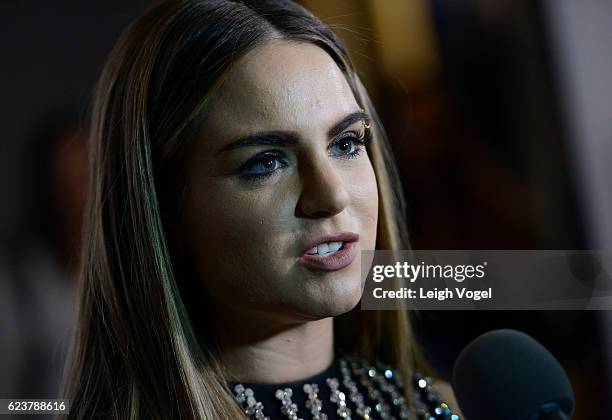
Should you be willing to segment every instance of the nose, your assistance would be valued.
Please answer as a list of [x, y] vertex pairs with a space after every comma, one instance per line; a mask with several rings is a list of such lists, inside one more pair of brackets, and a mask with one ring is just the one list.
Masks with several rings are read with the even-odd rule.
[[335, 167], [330, 157], [325, 154], [302, 163], [300, 170], [300, 175], [302, 183], [302, 191], [298, 205], [297, 211], [299, 216], [312, 218], [329, 217], [342, 212], [346, 207], [349, 201], [349, 195], [345, 187], [346, 179], [343, 179], [342, 172]]

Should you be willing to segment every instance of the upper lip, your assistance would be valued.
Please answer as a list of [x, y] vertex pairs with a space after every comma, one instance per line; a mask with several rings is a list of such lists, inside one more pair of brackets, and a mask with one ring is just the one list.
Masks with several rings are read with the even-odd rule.
[[326, 235], [322, 236], [308, 244], [303, 251], [304, 254], [314, 247], [322, 243], [331, 242], [357, 242], [359, 239], [359, 235], [356, 233], [346, 231], [348, 232], [341, 232], [334, 234]]

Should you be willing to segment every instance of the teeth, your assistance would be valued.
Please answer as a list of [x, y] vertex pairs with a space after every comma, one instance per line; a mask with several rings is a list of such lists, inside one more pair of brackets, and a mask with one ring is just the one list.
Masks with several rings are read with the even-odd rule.
[[342, 242], [330, 242], [328, 245], [329, 251], [337, 251], [341, 248], [342, 244]]
[[316, 246], [307, 251], [307, 254], [316, 255], [326, 256], [331, 255], [338, 251], [342, 246], [343, 242], [342, 241], [338, 242], [333, 242], [323, 243]]
[[318, 254], [321, 255], [327, 254], [329, 251], [329, 247], [328, 243], [322, 243], [317, 246], [318, 250]]

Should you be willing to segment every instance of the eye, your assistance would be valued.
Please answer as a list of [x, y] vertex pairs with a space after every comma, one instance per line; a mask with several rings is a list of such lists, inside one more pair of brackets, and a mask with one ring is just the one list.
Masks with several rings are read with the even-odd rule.
[[267, 151], [256, 155], [240, 166], [240, 176], [249, 180], [254, 180], [266, 178], [270, 176], [278, 170], [288, 165], [282, 152], [278, 151]]
[[361, 135], [355, 132], [350, 131], [341, 134], [332, 141], [328, 149], [330, 152], [330, 156], [346, 159], [351, 159], [359, 156], [369, 141], [369, 130], [365, 130], [367, 131]]

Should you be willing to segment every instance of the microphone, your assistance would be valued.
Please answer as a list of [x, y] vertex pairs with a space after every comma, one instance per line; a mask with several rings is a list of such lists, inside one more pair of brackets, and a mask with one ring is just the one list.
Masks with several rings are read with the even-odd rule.
[[452, 376], [452, 386], [461, 410], [468, 420], [569, 420], [574, 407], [574, 398], [572, 389], [566, 374], [556, 359], [544, 346], [528, 335], [519, 331], [508, 329], [501, 329], [488, 332], [476, 338], [463, 349], [455, 363]]

